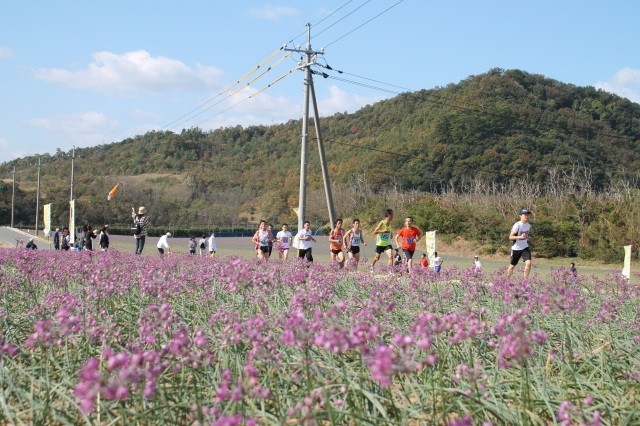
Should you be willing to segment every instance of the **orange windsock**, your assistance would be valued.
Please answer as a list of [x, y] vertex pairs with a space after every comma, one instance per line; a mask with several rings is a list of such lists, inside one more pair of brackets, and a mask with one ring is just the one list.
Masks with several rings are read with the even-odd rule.
[[119, 189], [120, 185], [120, 183], [118, 183], [109, 191], [108, 196], [108, 201], [109, 201], [115, 197]]

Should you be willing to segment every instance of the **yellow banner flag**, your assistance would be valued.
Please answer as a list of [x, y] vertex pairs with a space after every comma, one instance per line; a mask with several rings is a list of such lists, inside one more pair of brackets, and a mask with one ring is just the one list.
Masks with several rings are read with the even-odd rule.
[[43, 207], [43, 213], [44, 231], [44, 235], [47, 236], [49, 235], [51, 228], [51, 204], [49, 203], [50, 204], [45, 204]]
[[432, 260], [436, 251], [436, 231], [428, 231], [424, 233], [424, 237], [426, 246], [427, 256], [430, 261]]
[[628, 279], [630, 279], [630, 272], [631, 252], [632, 246], [630, 245], [626, 245], [628, 246], [624, 246], [625, 253], [623, 270], [622, 271], [622, 275], [626, 277]]

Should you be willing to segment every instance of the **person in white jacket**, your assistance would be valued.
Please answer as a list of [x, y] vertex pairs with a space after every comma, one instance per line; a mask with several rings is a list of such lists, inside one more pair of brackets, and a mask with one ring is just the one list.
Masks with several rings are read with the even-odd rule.
[[161, 236], [157, 244], [157, 248], [160, 255], [164, 255], [165, 251], [165, 249], [168, 253], [172, 253], [172, 249], [168, 243], [168, 238], [171, 237], [171, 233], [165, 233], [167, 234]]
[[217, 248], [215, 238], [215, 234], [212, 230], [211, 236], [208, 239], [209, 252], [211, 256], [214, 256], [217, 250]]

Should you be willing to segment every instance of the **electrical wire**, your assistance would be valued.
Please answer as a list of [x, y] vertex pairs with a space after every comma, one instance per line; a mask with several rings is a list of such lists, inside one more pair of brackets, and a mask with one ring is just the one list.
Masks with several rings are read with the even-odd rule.
[[234, 83], [229, 86], [212, 98], [201, 104], [195, 108], [161, 127], [161, 130], [167, 128], [178, 121], [184, 118], [206, 105], [225, 93], [230, 90], [245, 79], [251, 75], [261, 67], [267, 63], [280, 52], [284, 48], [279, 48], [270, 55], [251, 70], [239, 79]]
[[347, 33], [324, 46], [325, 48], [330, 46], [337, 42], [338, 41], [346, 37], [363, 26], [367, 24], [373, 20], [377, 18], [388, 11], [404, 1], [405, 0], [399, 0], [394, 4], [380, 13], [365, 22]]
[[332, 68], [327, 64], [325, 59], [325, 65], [318, 63], [315, 64], [319, 66], [328, 70], [338, 72], [339, 74], [343, 74], [348, 75], [377, 83], [396, 88], [401, 89], [406, 92], [415, 92], [416, 90], [411, 89], [401, 86], [369, 78], [355, 74], [349, 73], [348, 72]]
[[355, 85], [380, 91], [383, 92], [393, 94], [399, 94], [402, 92], [399, 92], [379, 87], [346, 79], [330, 75], [327, 74], [325, 78], [336, 80]]
[[345, 19], [349, 16], [354, 13], [361, 8], [372, 1], [373, 0], [367, 0], [362, 4], [355, 9], [350, 12], [327, 27], [320, 31], [315, 34], [312, 38], [313, 39], [317, 37], [340, 22]]
[[249, 96], [237, 102], [215, 114], [195, 124], [194, 127], [198, 127], [199, 125], [204, 123], [214, 118], [244, 102], [254, 97], [263, 92], [277, 83], [289, 75], [300, 67], [294, 67], [261, 89]]

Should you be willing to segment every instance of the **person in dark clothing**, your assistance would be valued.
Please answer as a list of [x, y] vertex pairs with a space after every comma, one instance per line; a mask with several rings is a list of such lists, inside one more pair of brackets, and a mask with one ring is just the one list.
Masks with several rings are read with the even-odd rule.
[[84, 225], [83, 230], [83, 239], [84, 249], [92, 251], [93, 249], [93, 244], [92, 240], [96, 238], [96, 234], [94, 230], [91, 225]]
[[102, 251], [107, 251], [109, 247], [109, 236], [108, 232], [109, 230], [109, 226], [105, 224], [101, 231], [99, 241], [100, 246]]
[[56, 250], [60, 250], [60, 232], [59, 228], [56, 228], [53, 235], [53, 241], [54, 249]]
[[33, 250], [37, 250], [37, 246], [34, 242], [34, 238], [32, 237], [26, 245], [25, 248], [28, 249]]

